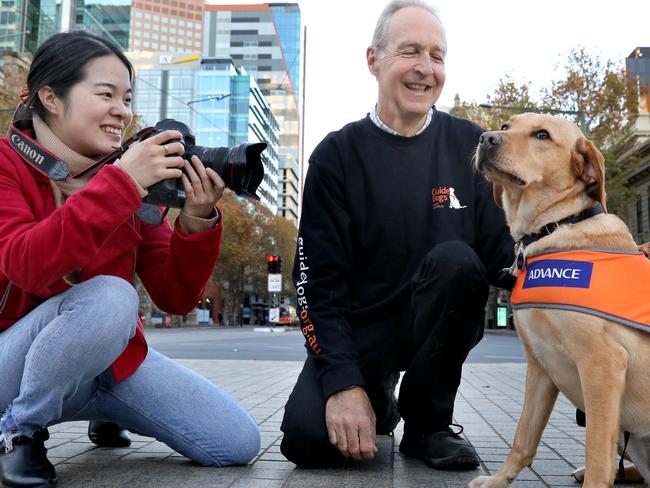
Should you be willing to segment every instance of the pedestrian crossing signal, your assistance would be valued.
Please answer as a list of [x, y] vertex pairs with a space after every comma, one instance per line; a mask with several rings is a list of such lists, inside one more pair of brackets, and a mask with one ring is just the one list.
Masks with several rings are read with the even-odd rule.
[[282, 271], [282, 257], [275, 255], [267, 255], [267, 266], [269, 274], [280, 274]]

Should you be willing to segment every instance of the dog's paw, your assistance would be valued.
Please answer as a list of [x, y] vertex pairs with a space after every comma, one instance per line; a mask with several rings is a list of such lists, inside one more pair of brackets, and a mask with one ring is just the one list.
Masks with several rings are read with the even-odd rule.
[[465, 488], [507, 488], [509, 484], [505, 480], [498, 478], [495, 476], [481, 476], [476, 478], [467, 484]]
[[577, 481], [582, 482], [584, 481], [585, 471], [586, 471], [584, 466], [577, 469], [571, 473], [571, 477], [572, 475]]

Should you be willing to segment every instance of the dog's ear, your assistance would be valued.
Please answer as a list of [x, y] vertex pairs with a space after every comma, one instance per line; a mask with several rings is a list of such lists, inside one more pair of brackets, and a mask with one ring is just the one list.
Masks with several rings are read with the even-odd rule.
[[493, 183], [493, 194], [494, 200], [496, 204], [499, 208], [503, 208], [502, 198], [503, 190], [503, 186], [497, 183]]
[[601, 203], [602, 207], [606, 210], [605, 175], [605, 171], [604, 158], [600, 151], [589, 141], [585, 138], [582, 138], [577, 141], [575, 149], [572, 155], [571, 163], [576, 176], [585, 182], [588, 196]]

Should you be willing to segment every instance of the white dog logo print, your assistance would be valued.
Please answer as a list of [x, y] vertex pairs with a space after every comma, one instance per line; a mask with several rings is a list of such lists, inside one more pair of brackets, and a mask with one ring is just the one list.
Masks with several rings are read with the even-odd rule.
[[449, 208], [454, 209], [459, 209], [466, 208], [466, 206], [461, 204], [458, 198], [455, 194], [455, 191], [453, 187], [449, 187]]

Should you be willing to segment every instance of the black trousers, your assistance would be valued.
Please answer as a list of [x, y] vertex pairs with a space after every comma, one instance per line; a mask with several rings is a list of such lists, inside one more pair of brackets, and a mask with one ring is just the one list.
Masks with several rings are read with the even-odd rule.
[[[487, 272], [479, 258], [471, 247], [460, 241], [447, 241], [436, 246], [427, 254], [411, 281], [409, 295], [395, 311], [376, 320], [371, 326], [353, 328], [354, 343], [358, 348], [361, 371], [366, 382], [366, 389], [377, 418], [377, 431], [390, 430], [398, 419], [394, 418], [394, 388], [401, 371], [405, 371], [399, 393], [398, 408], [408, 430], [426, 433], [445, 429], [451, 423], [455, 398], [461, 377], [462, 365], [471, 349], [483, 336], [484, 309], [488, 294]], [[313, 361], [308, 357], [286, 405], [281, 430], [285, 433], [280, 449], [287, 459], [302, 467], [326, 467], [342, 462], [344, 458], [329, 441], [325, 420], [325, 399], [322, 392]]]

